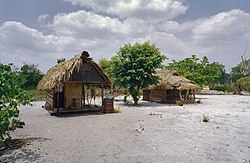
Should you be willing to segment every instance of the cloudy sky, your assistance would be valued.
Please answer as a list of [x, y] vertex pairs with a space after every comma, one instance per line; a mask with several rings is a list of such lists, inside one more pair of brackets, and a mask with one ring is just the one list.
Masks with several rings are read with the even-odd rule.
[[250, 58], [250, 0], [34, 0], [0, 0], [0, 63], [13, 63], [20, 67], [23, 63], [32, 64], [38, 64], [38, 68], [45, 72], [49, 68], [55, 64], [58, 58], [64, 58], [68, 59], [85, 50], [89, 51], [92, 57], [97, 61], [101, 58], [111, 58], [122, 45], [126, 43], [131, 43], [149, 41], [161, 49], [161, 52], [169, 58], [168, 62], [174, 59], [180, 60], [195, 54], [199, 57], [206, 56], [212, 61], [216, 61], [224, 64], [228, 70], [240, 62], [240, 57], [248, 46], [247, 52]]

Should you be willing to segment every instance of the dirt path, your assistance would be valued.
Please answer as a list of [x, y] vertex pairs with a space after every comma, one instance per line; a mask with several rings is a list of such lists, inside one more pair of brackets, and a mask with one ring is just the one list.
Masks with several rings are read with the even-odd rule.
[[[198, 95], [203, 103], [181, 106], [168, 105], [144, 102], [141, 102], [139, 107], [125, 106], [120, 102], [116, 102], [116, 107], [120, 105], [122, 113], [112, 114], [71, 115], [60, 117], [49, 116], [48, 112], [40, 107], [45, 103], [43, 102], [36, 102], [33, 107], [21, 107], [21, 118], [26, 124], [24, 129], [18, 129], [13, 135], [14, 138], [25, 138], [30, 144], [20, 149], [6, 151], [0, 158], [9, 162], [85, 162], [89, 163], [94, 162], [129, 162], [133, 163], [140, 162], [207, 162], [244, 162], [248, 163], [250, 159], [250, 96], [216, 95], [204, 96], [206, 95]], [[210, 120], [206, 123], [202, 122], [203, 114], [208, 116]], [[150, 115], [151, 112], [156, 113], [164, 114], [162, 115]]]

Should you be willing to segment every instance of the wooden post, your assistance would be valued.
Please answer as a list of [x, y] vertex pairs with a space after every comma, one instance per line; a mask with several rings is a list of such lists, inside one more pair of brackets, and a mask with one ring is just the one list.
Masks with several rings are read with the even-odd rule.
[[84, 82], [83, 84], [83, 92], [82, 90], [83, 96], [83, 104], [85, 107], [85, 91]]
[[58, 84], [57, 87], [57, 116], [60, 116], [59, 107], [60, 101], [59, 103], [60, 98], [59, 100], [60, 87], [60, 84]]
[[104, 94], [103, 83], [102, 85], [102, 112], [104, 108]]
[[180, 89], [179, 91], [179, 96], [180, 100], [182, 100], [181, 91]]

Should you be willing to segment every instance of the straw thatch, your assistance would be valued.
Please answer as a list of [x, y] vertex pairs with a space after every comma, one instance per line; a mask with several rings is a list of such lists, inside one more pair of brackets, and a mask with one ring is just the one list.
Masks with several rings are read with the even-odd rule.
[[151, 89], [172, 89], [176, 88], [180, 90], [195, 90], [199, 89], [199, 86], [190, 80], [185, 78], [185, 77], [177, 75], [179, 74], [174, 71], [168, 70], [159, 70], [161, 71], [157, 71], [156, 75], [160, 78], [159, 82], [160, 83], [156, 86], [151, 87]]
[[[96, 70], [103, 80], [103, 83], [100, 83], [105, 87], [111, 87], [111, 82], [107, 75], [106, 75], [96, 62], [93, 61], [89, 56], [88, 52], [84, 51], [81, 55], [77, 55], [68, 61], [62, 62], [49, 69], [48, 71], [43, 78], [39, 82], [37, 86], [38, 91], [39, 90], [50, 90], [54, 88], [55, 84], [67, 82], [65, 81], [73, 81], [75, 75], [80, 72], [83, 68], [84, 63], [86, 63], [90, 64], [93, 69]], [[91, 82], [95, 83], [95, 80]], [[97, 83], [101, 81], [97, 81], [96, 83]], [[84, 81], [79, 81], [82, 82], [86, 82]]]

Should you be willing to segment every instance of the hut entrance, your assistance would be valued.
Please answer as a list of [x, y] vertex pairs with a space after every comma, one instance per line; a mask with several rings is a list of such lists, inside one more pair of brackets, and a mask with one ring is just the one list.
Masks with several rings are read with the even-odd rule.
[[[60, 99], [64, 99], [64, 103], [60, 104], [60, 108], [63, 108], [62, 112], [63, 111], [90, 111], [101, 111], [103, 106], [103, 97], [104, 93], [103, 89], [102, 84], [98, 83], [95, 84], [91, 83], [85, 83], [79, 82], [69, 81], [64, 83], [64, 90], [66, 90], [61, 93], [62, 94]], [[56, 104], [55, 107], [56, 109]]]
[[103, 102], [104, 90], [102, 86], [102, 84], [95, 83], [84, 83], [82, 86], [82, 108], [86, 110], [101, 110], [101, 109], [103, 106]]
[[54, 108], [64, 108], [64, 89], [63, 85], [57, 85], [56, 84], [54, 94], [53, 93], [54, 104], [53, 102]]
[[80, 83], [74, 82], [66, 82], [65, 87], [65, 102], [66, 100], [65, 106], [66, 110], [76, 110], [81, 108], [81, 93], [82, 87]]

